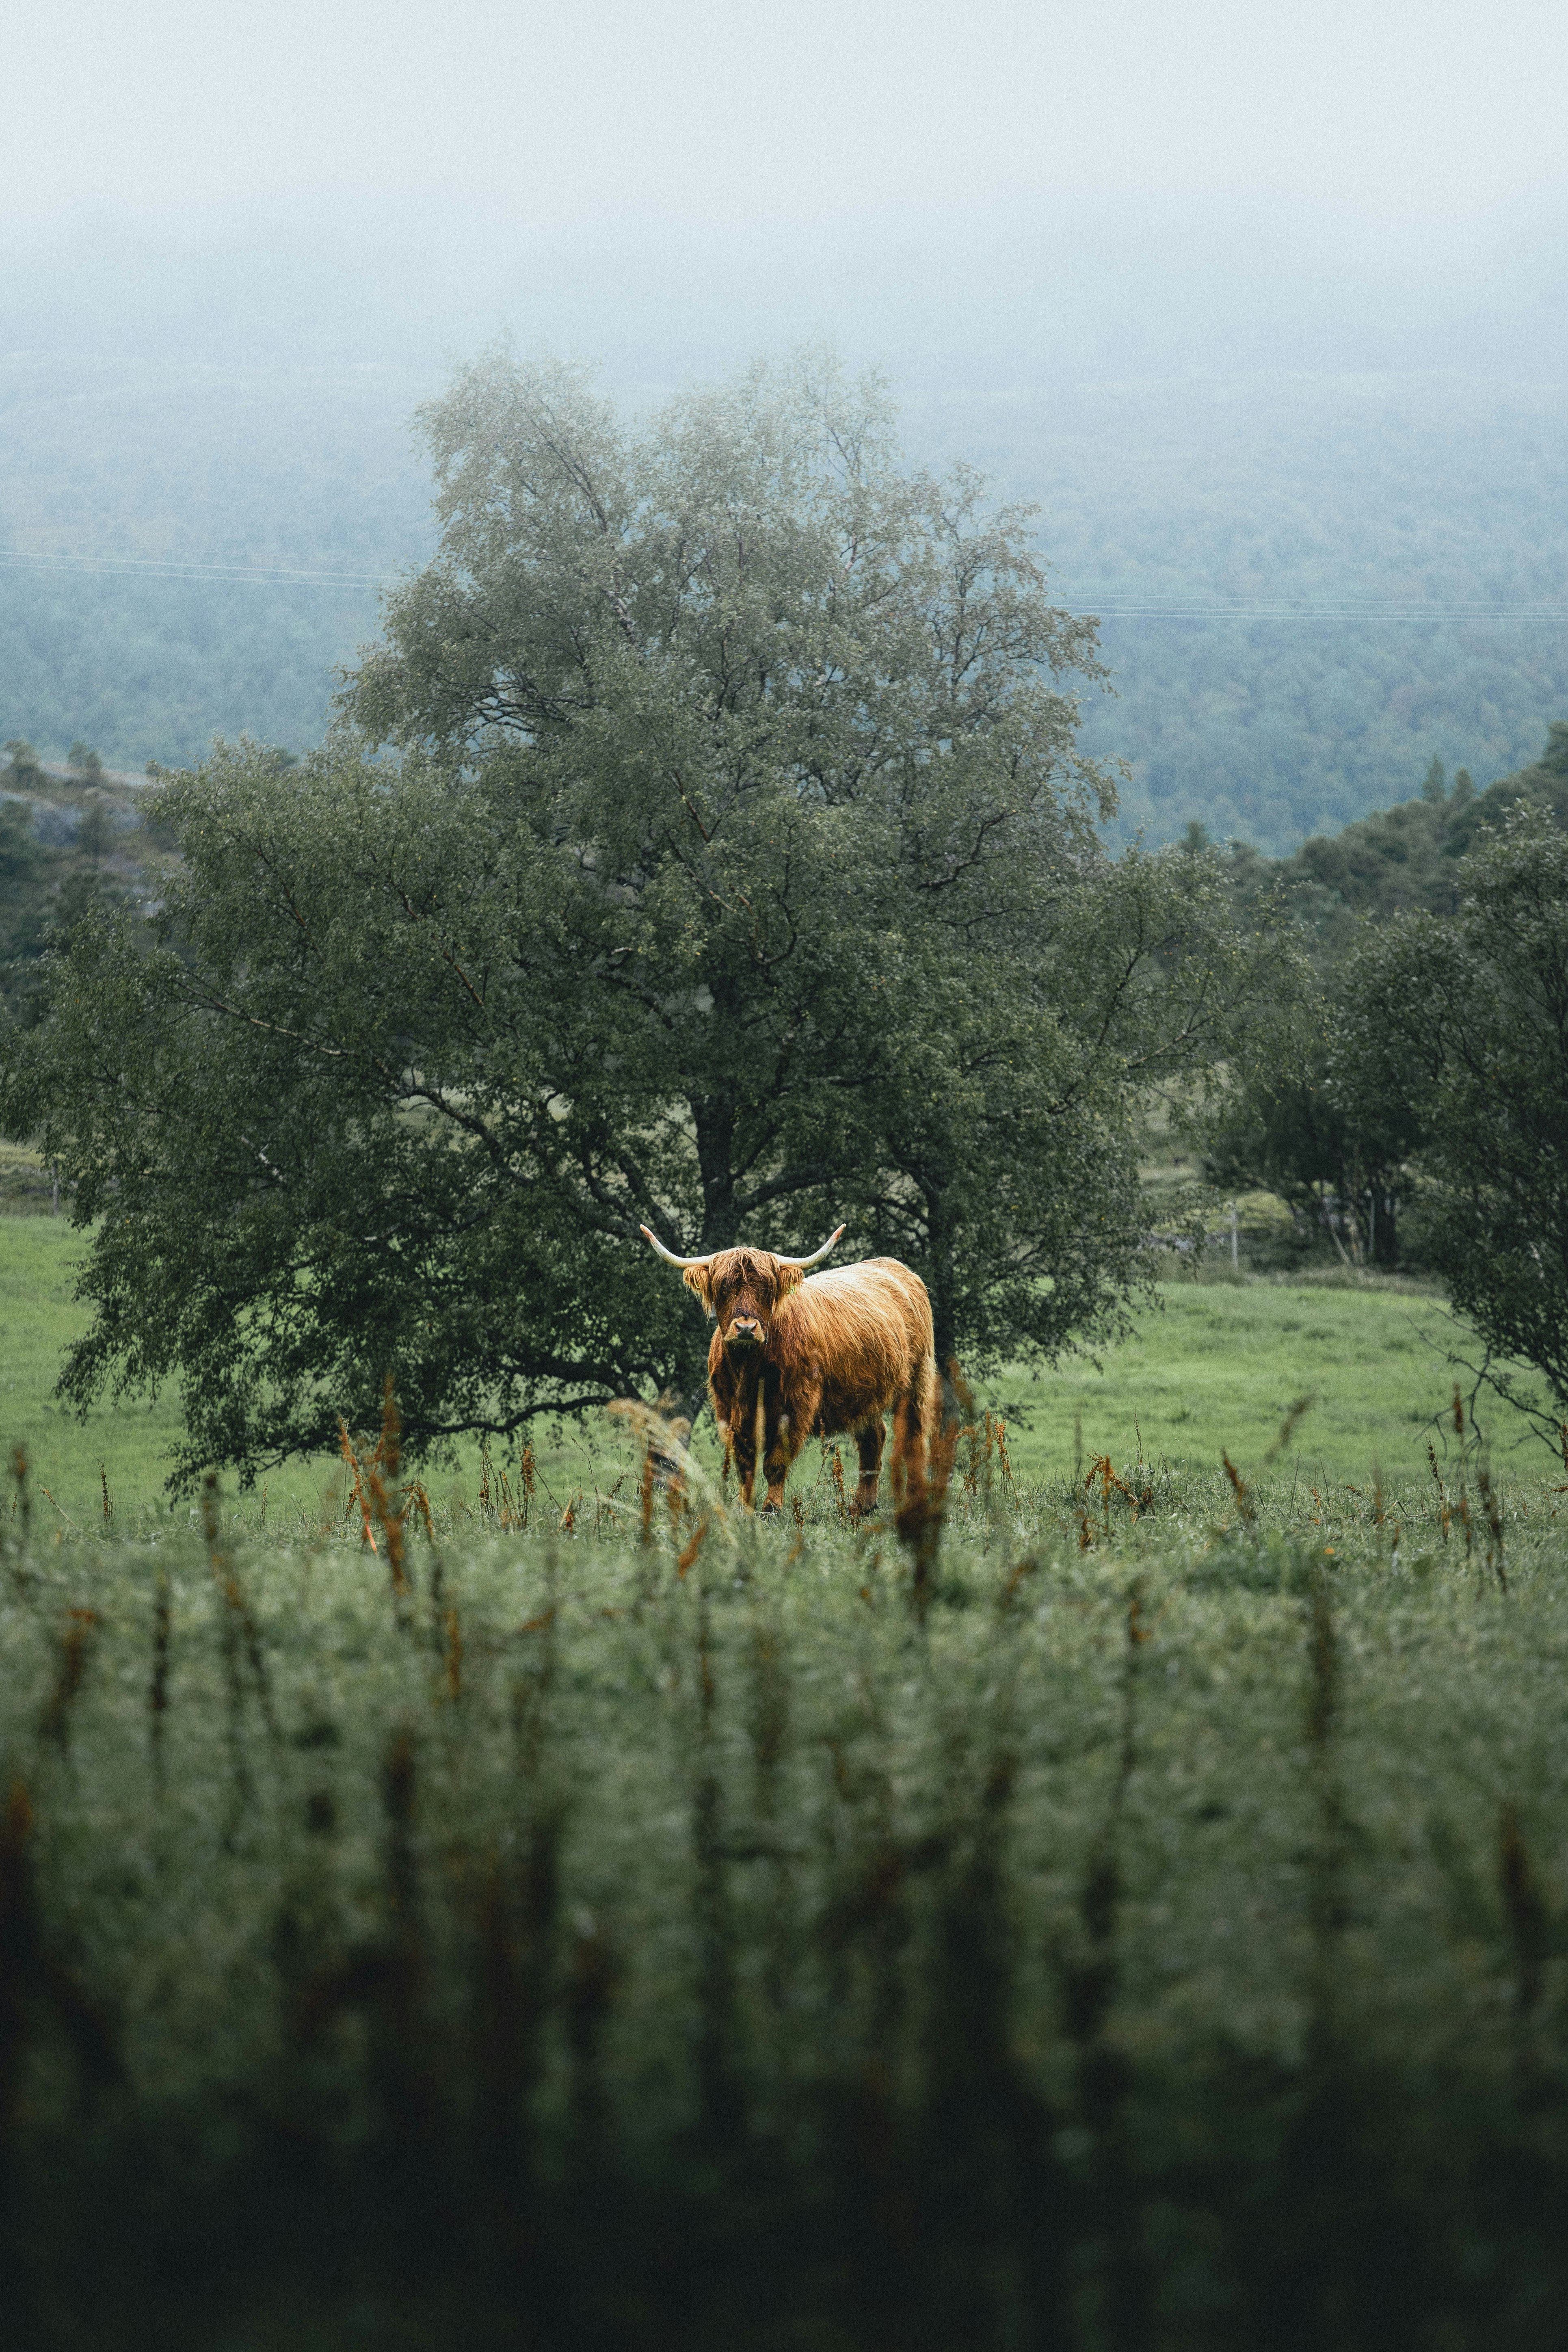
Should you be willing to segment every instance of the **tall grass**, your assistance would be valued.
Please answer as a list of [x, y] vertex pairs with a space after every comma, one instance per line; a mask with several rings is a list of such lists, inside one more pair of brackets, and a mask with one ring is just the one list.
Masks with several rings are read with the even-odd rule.
[[1099, 1456], [1078, 1479], [1016, 1486], [994, 1424], [870, 1524], [853, 1524], [828, 1465], [777, 1527], [761, 1525], [633, 1415], [621, 1493], [524, 1513], [522, 1475], [492, 1474], [484, 1525], [423, 1505], [399, 1475], [390, 1413], [380, 1448], [353, 1446], [363, 1502], [346, 1523], [240, 1527], [211, 1492], [200, 1538], [42, 1540], [13, 1489], [0, 1592], [0, 2201], [14, 2339], [48, 2346], [314, 2342], [644, 2347], [1157, 2347], [1555, 2344], [1568, 2278], [1568, 2079], [1563, 2051], [1568, 1596], [1552, 1490], [1491, 1484], [1493, 1564], [1451, 1539], [1446, 1485], [1329, 1496], [1258, 1469], [1198, 1477]]

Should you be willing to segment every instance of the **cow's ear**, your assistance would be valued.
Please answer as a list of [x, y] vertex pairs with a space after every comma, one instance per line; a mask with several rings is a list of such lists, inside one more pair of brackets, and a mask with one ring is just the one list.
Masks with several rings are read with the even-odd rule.
[[774, 1267], [775, 1297], [781, 1300], [800, 1286], [804, 1277], [801, 1267], [783, 1262]]
[[698, 1297], [710, 1320], [715, 1313], [712, 1300], [710, 1270], [706, 1265], [689, 1266], [683, 1273], [683, 1282]]

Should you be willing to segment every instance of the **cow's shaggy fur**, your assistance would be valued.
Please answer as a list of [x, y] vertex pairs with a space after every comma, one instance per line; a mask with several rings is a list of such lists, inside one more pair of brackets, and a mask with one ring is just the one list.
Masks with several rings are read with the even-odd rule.
[[811, 1436], [853, 1435], [860, 1465], [854, 1508], [862, 1515], [875, 1507], [885, 1440], [884, 1416], [893, 1414], [896, 1480], [922, 1457], [938, 1392], [931, 1305], [921, 1279], [898, 1260], [884, 1258], [803, 1276], [799, 1268], [762, 1250], [732, 1249], [686, 1269], [683, 1277], [718, 1324], [709, 1352], [709, 1386], [715, 1414], [731, 1452], [744, 1500], [752, 1502], [759, 1450], [766, 1481], [765, 1507], [777, 1507], [791, 1464]]

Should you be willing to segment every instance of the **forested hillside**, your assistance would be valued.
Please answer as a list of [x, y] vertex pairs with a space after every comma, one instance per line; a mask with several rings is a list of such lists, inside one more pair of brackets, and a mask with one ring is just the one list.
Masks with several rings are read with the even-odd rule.
[[[1041, 541], [1076, 608], [1100, 612], [1119, 699], [1089, 708], [1088, 746], [1132, 764], [1125, 816], [1167, 839], [1191, 818], [1276, 853], [1407, 796], [1435, 756], [1486, 782], [1532, 760], [1548, 722], [1568, 709], [1568, 481], [1562, 460], [1568, 392], [1442, 377], [1276, 375], [1089, 385], [1068, 394], [941, 404], [941, 443], [1042, 504]], [[1182, 618], [1193, 607], [1259, 617]]]
[[[130, 362], [61, 362], [26, 356], [0, 363], [0, 739], [21, 736], [58, 759], [76, 736], [95, 743], [107, 763], [140, 771], [150, 758], [177, 765], [200, 757], [215, 734], [247, 733], [296, 748], [318, 740], [327, 721], [335, 665], [347, 661], [376, 625], [377, 585], [426, 551], [429, 488], [416, 469], [405, 425], [426, 384], [411, 374], [378, 368], [268, 371]], [[342, 576], [275, 579], [268, 570]], [[64, 567], [39, 563], [40, 553], [71, 559]]]
[[[1548, 722], [1568, 709], [1568, 487], [1561, 460], [1568, 392], [1440, 376], [1274, 374], [1163, 380], [910, 385], [903, 437], [916, 457], [973, 460], [1011, 493], [1040, 501], [1039, 542], [1070, 605], [1100, 614], [1117, 698], [1089, 700], [1088, 748], [1131, 764], [1122, 823], [1169, 839], [1193, 820], [1274, 854], [1407, 797], [1435, 757], [1484, 784], [1533, 759]], [[0, 738], [22, 736], [58, 758], [74, 736], [94, 741], [111, 766], [193, 761], [216, 731], [303, 749], [327, 724], [334, 675], [376, 627], [378, 583], [423, 560], [432, 543], [427, 489], [406, 425], [411, 410], [442, 381], [437, 362], [172, 367], [165, 360], [51, 360], [31, 354], [0, 362]], [[96, 573], [37, 562], [59, 554], [123, 564]], [[337, 577], [263, 578], [267, 569]]]
[[[1281, 900], [1314, 940], [1320, 962], [1331, 967], [1358, 937], [1363, 919], [1418, 911], [1448, 916], [1457, 912], [1467, 884], [1460, 864], [1487, 828], [1498, 829], [1520, 801], [1545, 813], [1558, 827], [1568, 831], [1568, 722], [1553, 721], [1542, 757], [1479, 793], [1468, 772], [1462, 769], [1450, 780], [1436, 759], [1429, 766], [1420, 794], [1345, 827], [1335, 835], [1312, 837], [1287, 858], [1268, 859], [1246, 842], [1232, 841], [1229, 855], [1238, 904], [1254, 914]], [[1188, 835], [1193, 848], [1204, 846], [1204, 829], [1194, 823]]]

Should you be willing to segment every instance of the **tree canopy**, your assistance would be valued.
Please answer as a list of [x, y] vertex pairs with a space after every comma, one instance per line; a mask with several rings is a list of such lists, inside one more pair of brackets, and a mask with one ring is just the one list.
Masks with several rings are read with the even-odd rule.
[[94, 1237], [83, 1283], [97, 1319], [66, 1370], [67, 1393], [178, 1377], [190, 1428], [183, 1474], [218, 1459], [254, 1470], [369, 1412], [390, 1369], [414, 1445], [649, 1387], [699, 1391], [706, 1332], [635, 1233], [645, 1221], [678, 1249], [810, 1245], [846, 1214], [853, 1245], [896, 1249], [931, 1281], [942, 1353], [1049, 1352], [1111, 1331], [1150, 1265], [1134, 1183], [1136, 1088], [1211, 1057], [1247, 971], [1214, 860], [1105, 856], [1093, 828], [1112, 788], [1078, 751], [1076, 685], [1100, 680], [1092, 627], [1051, 601], [1022, 509], [993, 507], [966, 468], [941, 481], [900, 465], [884, 396], [823, 362], [752, 374], [628, 427], [575, 371], [494, 353], [423, 415], [436, 474], [439, 553], [388, 601], [384, 635], [346, 682], [337, 732], [297, 768], [244, 744], [164, 784], [151, 819], [178, 843], [151, 941], [124, 919], [81, 924], [56, 960], [49, 1021], [7, 1045], [0, 1118], [58, 1155]]
[[[1345, 1020], [1335, 1055], [1334, 1088], [1351, 1119], [1400, 1122], [1412, 1136], [1430, 1258], [1448, 1282], [1454, 1307], [1472, 1323], [1492, 1360], [1493, 1384], [1555, 1431], [1568, 1402], [1568, 840], [1546, 811], [1520, 804], [1497, 831], [1481, 836], [1460, 869], [1461, 902], [1454, 918], [1410, 914], [1365, 937], [1345, 978]], [[1510, 1376], [1510, 1360], [1530, 1366], [1546, 1381], [1547, 1398], [1533, 1402]]]

